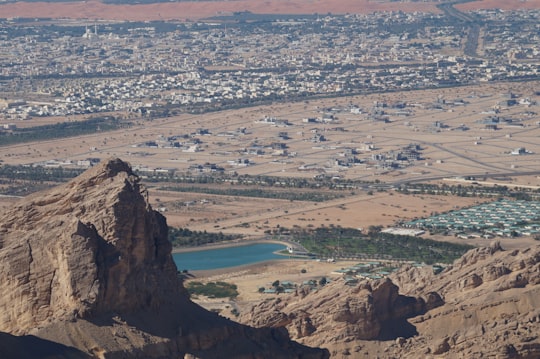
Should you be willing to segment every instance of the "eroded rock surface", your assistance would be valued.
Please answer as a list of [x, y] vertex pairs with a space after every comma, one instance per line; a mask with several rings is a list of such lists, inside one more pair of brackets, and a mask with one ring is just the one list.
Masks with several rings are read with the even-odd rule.
[[[308, 345], [328, 348], [333, 358], [478, 358], [482, 357], [503, 358], [540, 358], [540, 246], [518, 250], [506, 251], [496, 242], [486, 247], [473, 249], [439, 274], [434, 274], [431, 267], [405, 267], [384, 280], [374, 281], [360, 280], [358, 284], [348, 285], [344, 280], [338, 279], [310, 294], [303, 289], [292, 295], [283, 295], [277, 300], [260, 303], [243, 312], [241, 316], [242, 322], [257, 326], [285, 326], [294, 339]], [[302, 323], [309, 323], [309, 330], [302, 330]]]
[[[358, 285], [346, 285], [344, 280], [338, 280], [307, 296], [303, 299], [298, 300], [298, 295], [286, 296], [270, 301], [264, 301], [253, 307], [242, 315], [240, 320], [258, 327], [286, 327], [295, 338], [300, 339], [318, 346], [322, 346], [338, 342], [345, 342], [357, 340], [382, 340], [395, 339], [399, 337], [409, 337], [415, 334], [414, 328], [406, 322], [407, 318], [426, 312], [426, 301], [422, 298], [407, 297], [399, 294], [397, 286], [387, 279], [371, 282], [364, 282]], [[442, 304], [442, 299], [432, 292], [430, 302], [431, 307]]]
[[172, 358], [187, 355], [202, 358], [324, 358], [329, 355], [326, 351], [303, 346], [290, 340], [286, 331], [274, 328], [258, 330], [235, 323], [208, 312], [191, 302], [177, 277], [177, 270], [171, 256], [171, 246], [168, 240], [166, 219], [148, 205], [146, 190], [128, 164], [118, 159], [113, 159], [91, 169], [71, 182], [47, 192], [33, 195], [0, 217], [0, 331], [16, 335], [35, 335], [41, 339], [74, 348], [75, 353], [108, 358]]

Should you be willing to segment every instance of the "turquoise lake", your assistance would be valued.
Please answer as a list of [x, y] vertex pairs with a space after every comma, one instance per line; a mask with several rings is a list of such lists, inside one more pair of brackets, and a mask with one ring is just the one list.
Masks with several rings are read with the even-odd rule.
[[190, 271], [197, 270], [205, 270], [226, 268], [231, 267], [278, 259], [285, 259], [286, 257], [273, 253], [286, 249], [286, 245], [274, 243], [256, 243], [247, 245], [215, 249], [211, 249], [180, 253], [173, 253], [173, 258], [179, 271], [186, 269]]

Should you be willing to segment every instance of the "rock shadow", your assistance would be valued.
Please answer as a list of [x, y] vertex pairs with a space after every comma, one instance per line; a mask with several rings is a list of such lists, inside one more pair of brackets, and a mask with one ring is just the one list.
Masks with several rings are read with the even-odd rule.
[[6, 333], [0, 332], [0, 357], [4, 359], [38, 358], [47, 359], [59, 358], [68, 359], [91, 359], [91, 356], [75, 348], [40, 338], [31, 335], [17, 336]]
[[394, 340], [399, 337], [408, 338], [418, 335], [418, 332], [415, 326], [410, 323], [404, 318], [400, 318], [398, 319], [392, 319], [381, 323], [381, 329], [379, 335], [375, 340], [383, 341]]

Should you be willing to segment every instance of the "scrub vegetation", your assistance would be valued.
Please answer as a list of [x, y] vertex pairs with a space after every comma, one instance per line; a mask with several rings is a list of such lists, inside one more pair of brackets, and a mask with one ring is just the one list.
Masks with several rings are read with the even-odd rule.
[[238, 294], [237, 285], [224, 282], [210, 282], [205, 284], [201, 282], [196, 281], [192, 281], [187, 283], [186, 287], [190, 295], [200, 295], [205, 296], [211, 298], [235, 298]]

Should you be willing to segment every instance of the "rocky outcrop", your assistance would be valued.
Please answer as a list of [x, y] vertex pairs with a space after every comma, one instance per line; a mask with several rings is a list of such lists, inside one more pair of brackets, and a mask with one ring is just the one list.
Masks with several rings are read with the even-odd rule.
[[503, 265], [491, 265], [491, 264], [484, 267], [482, 275], [482, 280], [487, 282], [496, 280], [497, 279], [501, 277], [510, 273], [512, 271]]
[[121, 160], [113, 159], [93, 168], [74, 180], [62, 186], [27, 199], [0, 217], [0, 310], [0, 331], [18, 335], [34, 335], [44, 340], [75, 348], [87, 355], [110, 358], [122, 357], [149, 358], [181, 357], [188, 354], [203, 358], [216, 358], [226, 356], [241, 358], [290, 358], [303, 357], [323, 358], [328, 355], [325, 351], [305, 347], [289, 340], [287, 332], [277, 329], [255, 329], [234, 323], [204, 310], [191, 302], [177, 277], [177, 270], [171, 256], [171, 246], [167, 238], [167, 226], [165, 218], [149, 206], [147, 199], [147, 192], [129, 166]]
[[[401, 270], [391, 275], [389, 279], [374, 281], [360, 280], [358, 284], [350, 285], [339, 279], [316, 291], [288, 296], [282, 295], [279, 301], [260, 303], [240, 315], [243, 322], [255, 325], [272, 322], [271, 318], [276, 315], [289, 320], [273, 321], [285, 326], [293, 337], [304, 344], [328, 348], [333, 358], [478, 358], [482, 357], [499, 358], [540, 358], [540, 250], [540, 246], [508, 251], [496, 242], [487, 247], [473, 249], [439, 274], [435, 274], [429, 266], [422, 268], [404, 266]], [[298, 317], [312, 324], [310, 333], [297, 330]]]
[[[241, 316], [241, 321], [257, 326], [286, 327], [295, 338], [311, 345], [322, 346], [334, 342], [360, 340], [385, 340], [411, 336], [415, 334], [414, 328], [406, 322], [407, 318], [426, 312], [426, 303], [425, 299], [403, 296], [398, 293], [398, 288], [388, 278], [370, 283], [366, 282], [356, 286], [345, 285], [344, 280], [338, 280], [307, 296], [302, 300], [298, 301], [296, 296], [285, 297], [259, 303]], [[429, 302], [431, 307], [442, 304], [442, 299], [432, 292]]]
[[181, 296], [181, 288], [177, 285], [176, 268], [170, 255], [171, 246], [167, 239], [167, 226], [164, 217], [151, 209], [146, 200], [146, 192], [126, 163], [115, 160], [93, 169], [68, 184], [43, 195], [28, 199], [4, 215], [0, 223], [0, 232], [3, 244], [0, 253], [0, 271], [8, 274], [1, 283], [3, 289], [0, 295], [0, 330], [16, 333], [26, 333], [31, 329], [47, 324], [51, 318], [66, 320], [98, 316], [107, 312], [130, 312], [172, 304], [175, 298]]
[[475, 273], [473, 273], [462, 279], [459, 286], [460, 288], [465, 290], [477, 287], [483, 283], [482, 277]]

